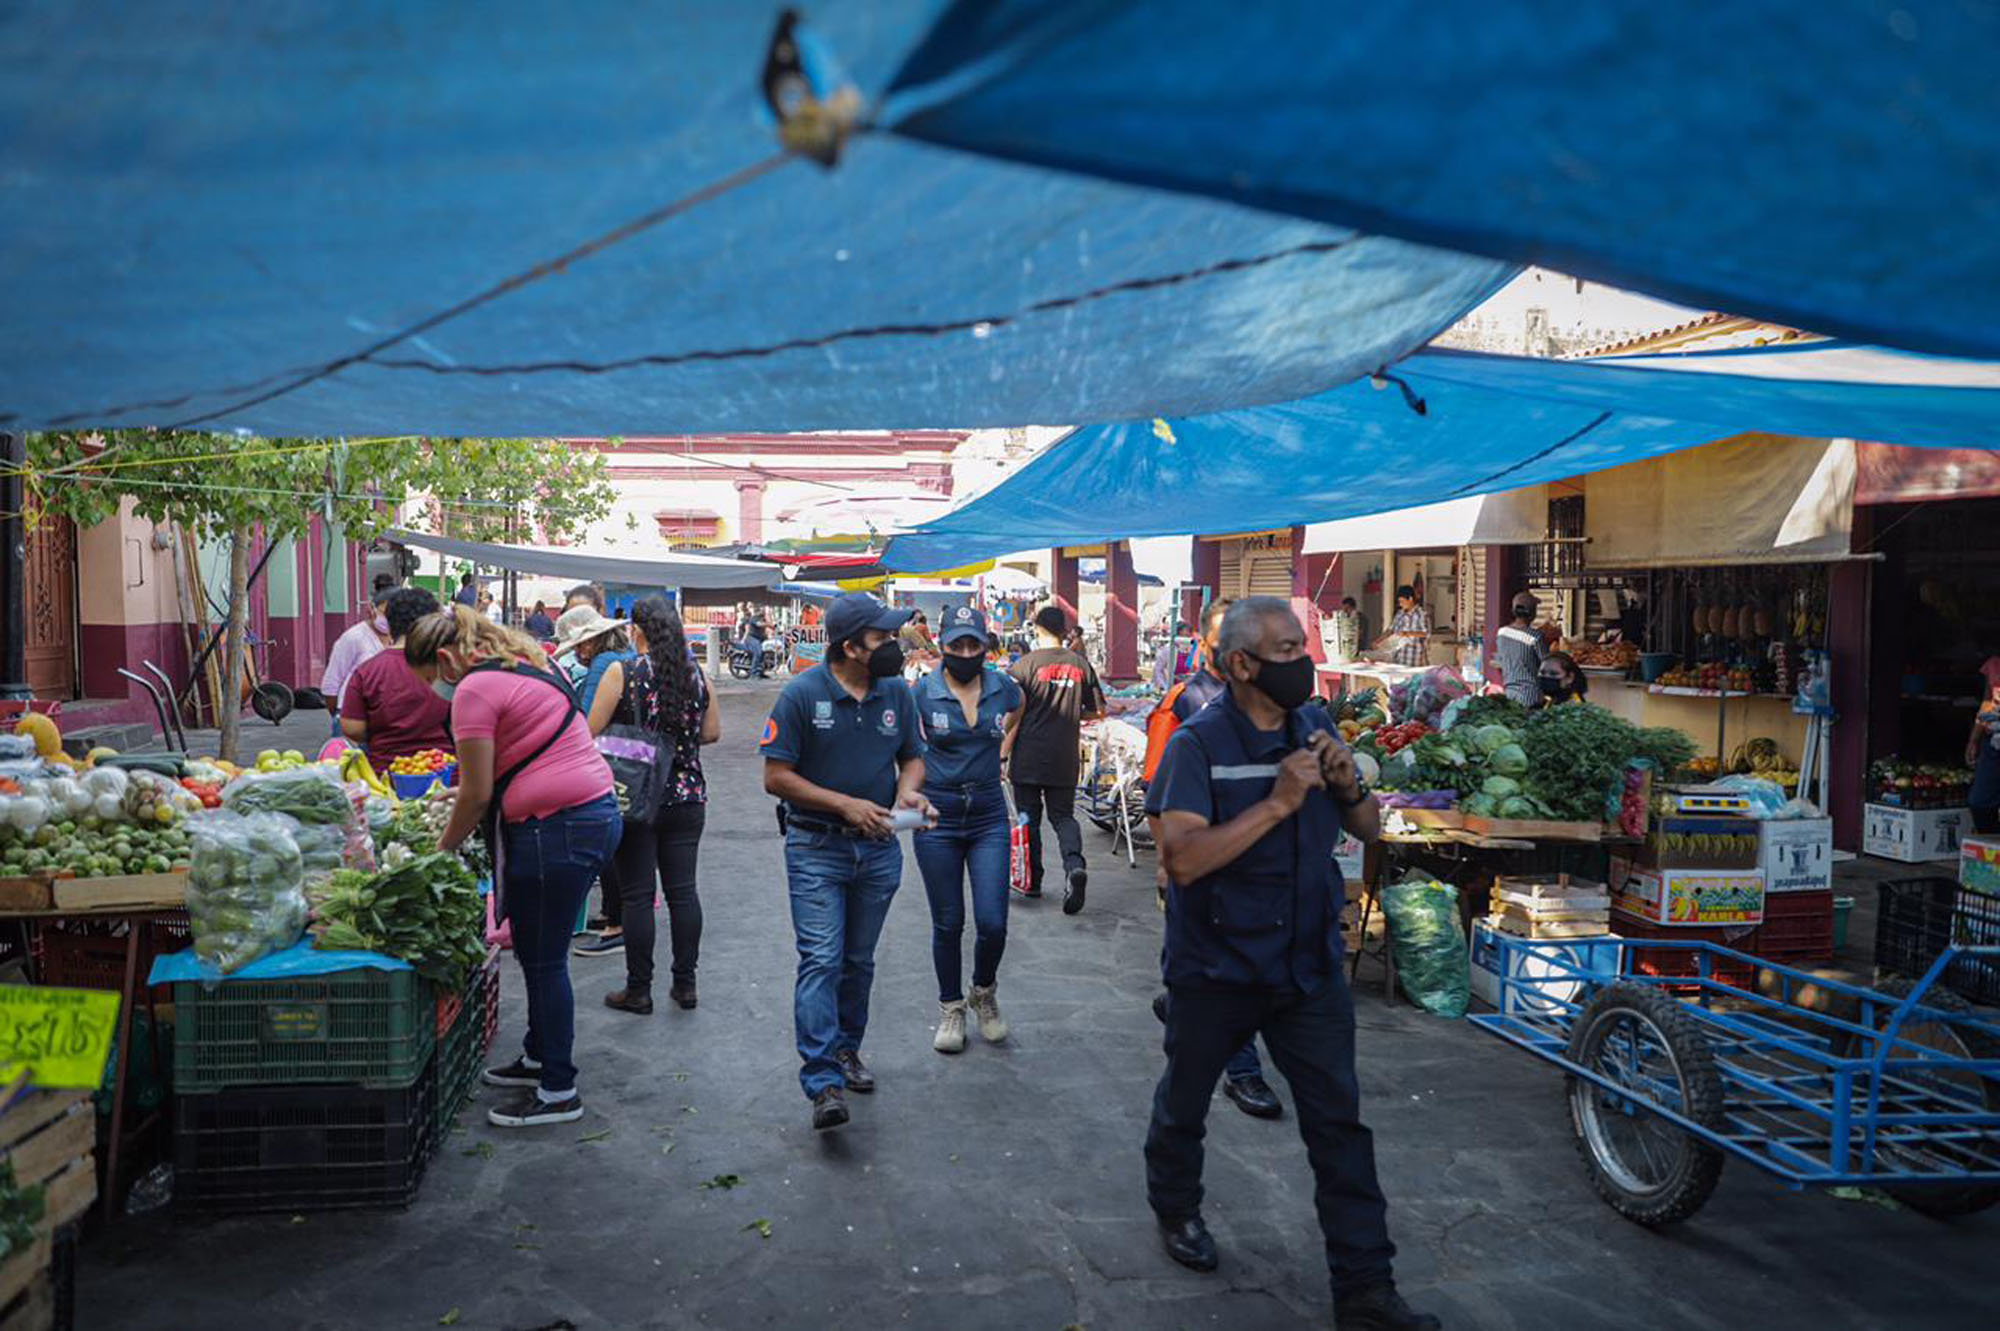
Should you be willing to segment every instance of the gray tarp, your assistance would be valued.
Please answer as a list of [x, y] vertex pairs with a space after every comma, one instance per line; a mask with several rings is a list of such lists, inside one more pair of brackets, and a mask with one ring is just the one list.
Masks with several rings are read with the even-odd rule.
[[523, 547], [458, 540], [394, 529], [386, 535], [392, 540], [489, 567], [592, 581], [628, 583], [643, 586], [710, 588], [765, 588], [775, 585], [783, 575], [778, 565], [669, 553], [642, 555], [581, 548]]

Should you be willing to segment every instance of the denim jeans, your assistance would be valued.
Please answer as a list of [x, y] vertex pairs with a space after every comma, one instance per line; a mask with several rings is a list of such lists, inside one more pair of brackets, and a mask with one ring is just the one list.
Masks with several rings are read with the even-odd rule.
[[620, 839], [623, 824], [614, 797], [606, 795], [548, 816], [504, 823], [506, 904], [513, 935], [513, 947], [526, 989], [527, 1027], [523, 1049], [528, 1059], [541, 1065], [541, 1090], [564, 1094], [574, 1088], [574, 1001], [568, 966], [570, 943], [575, 920], [593, 882], [610, 859]]
[[1197, 1213], [1202, 1203], [1205, 1123], [1217, 1078], [1229, 1057], [1259, 1033], [1292, 1090], [1297, 1119], [1315, 1181], [1315, 1197], [1336, 1303], [1343, 1294], [1389, 1279], [1395, 1250], [1386, 1230], [1386, 1204], [1377, 1179], [1371, 1131], [1360, 1121], [1355, 1058], [1355, 1016], [1347, 984], [1337, 970], [1313, 995], [1283, 994], [1251, 989], [1171, 987], [1165, 1041], [1167, 1068], [1157, 1086], [1145, 1149], [1148, 1201], [1159, 1217], [1173, 1223]]
[[874, 969], [874, 952], [900, 879], [903, 852], [897, 839], [859, 839], [839, 832], [794, 826], [787, 832], [785, 849], [792, 919], [799, 958], [794, 1009], [796, 1042], [802, 1062], [801, 1085], [808, 1099], [828, 1087], [846, 1083], [835, 1057], [840, 1050], [858, 1050], [865, 1034]]
[[997, 781], [984, 785], [946, 788], [926, 786], [925, 795], [940, 812], [937, 827], [914, 833], [913, 846], [929, 903], [933, 928], [932, 949], [941, 1002], [962, 1001], [962, 937], [965, 919], [966, 884], [969, 879], [975, 930], [975, 943], [972, 982], [975, 987], [993, 986], [1007, 937], [1010, 815], [1002, 786]]

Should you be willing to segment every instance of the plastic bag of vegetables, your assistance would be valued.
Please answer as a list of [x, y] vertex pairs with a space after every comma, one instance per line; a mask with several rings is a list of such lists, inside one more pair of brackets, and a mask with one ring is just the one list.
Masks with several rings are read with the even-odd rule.
[[1463, 1017], [1469, 1002], [1468, 944], [1459, 916], [1457, 888], [1418, 873], [1383, 889], [1382, 903], [1389, 920], [1398, 979], [1407, 995], [1423, 1009], [1440, 1016]]
[[192, 819], [193, 832], [187, 898], [194, 952], [204, 966], [224, 976], [297, 942], [306, 924], [307, 904], [303, 889], [303, 865], [291, 818], [269, 813], [245, 815], [229, 810], [214, 810]]
[[306, 767], [268, 772], [247, 773], [234, 781], [223, 791], [224, 806], [239, 813], [270, 812], [285, 814], [304, 824], [344, 825], [356, 815], [353, 804], [335, 770], [314, 764]]

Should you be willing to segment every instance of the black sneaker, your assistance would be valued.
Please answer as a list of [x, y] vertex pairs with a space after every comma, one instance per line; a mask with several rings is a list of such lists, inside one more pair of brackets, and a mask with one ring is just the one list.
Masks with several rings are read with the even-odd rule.
[[624, 937], [621, 933], [586, 937], [572, 945], [572, 954], [582, 957], [596, 957], [623, 953], [625, 946]]
[[812, 1127], [818, 1132], [842, 1126], [850, 1120], [842, 1089], [837, 1086], [829, 1086], [813, 1097]]
[[530, 1061], [521, 1055], [508, 1065], [484, 1069], [480, 1077], [485, 1084], [506, 1087], [538, 1087], [540, 1083], [541, 1065]]
[[1063, 914], [1074, 915], [1084, 909], [1087, 883], [1087, 872], [1082, 867], [1067, 872], [1067, 887], [1062, 906]]
[[695, 982], [691, 980], [685, 982], [675, 981], [670, 987], [669, 998], [683, 1010], [692, 1010], [698, 1007], [698, 996]]
[[1416, 1312], [1402, 1299], [1392, 1283], [1384, 1282], [1353, 1293], [1337, 1296], [1335, 1323], [1337, 1331], [1440, 1331], [1442, 1323], [1435, 1315]]
[[577, 1121], [583, 1117], [584, 1107], [580, 1094], [573, 1094], [568, 1099], [556, 1102], [545, 1101], [537, 1090], [524, 1088], [488, 1110], [487, 1118], [492, 1125], [503, 1127], [531, 1127]]
[[846, 1088], [860, 1094], [871, 1094], [876, 1088], [876, 1079], [862, 1062], [856, 1050], [844, 1049], [836, 1053], [835, 1058], [846, 1080]]

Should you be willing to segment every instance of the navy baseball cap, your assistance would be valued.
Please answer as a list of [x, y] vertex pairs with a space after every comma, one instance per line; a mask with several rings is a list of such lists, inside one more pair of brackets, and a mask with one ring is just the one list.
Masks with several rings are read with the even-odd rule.
[[892, 632], [900, 628], [911, 618], [913, 611], [892, 609], [871, 595], [861, 592], [850, 592], [835, 598], [827, 610], [824, 621], [826, 638], [829, 643], [840, 643], [872, 628]]
[[943, 614], [943, 627], [939, 637], [940, 645], [947, 645], [959, 639], [973, 637], [984, 643], [989, 637], [988, 629], [984, 614], [968, 604], [947, 609]]

